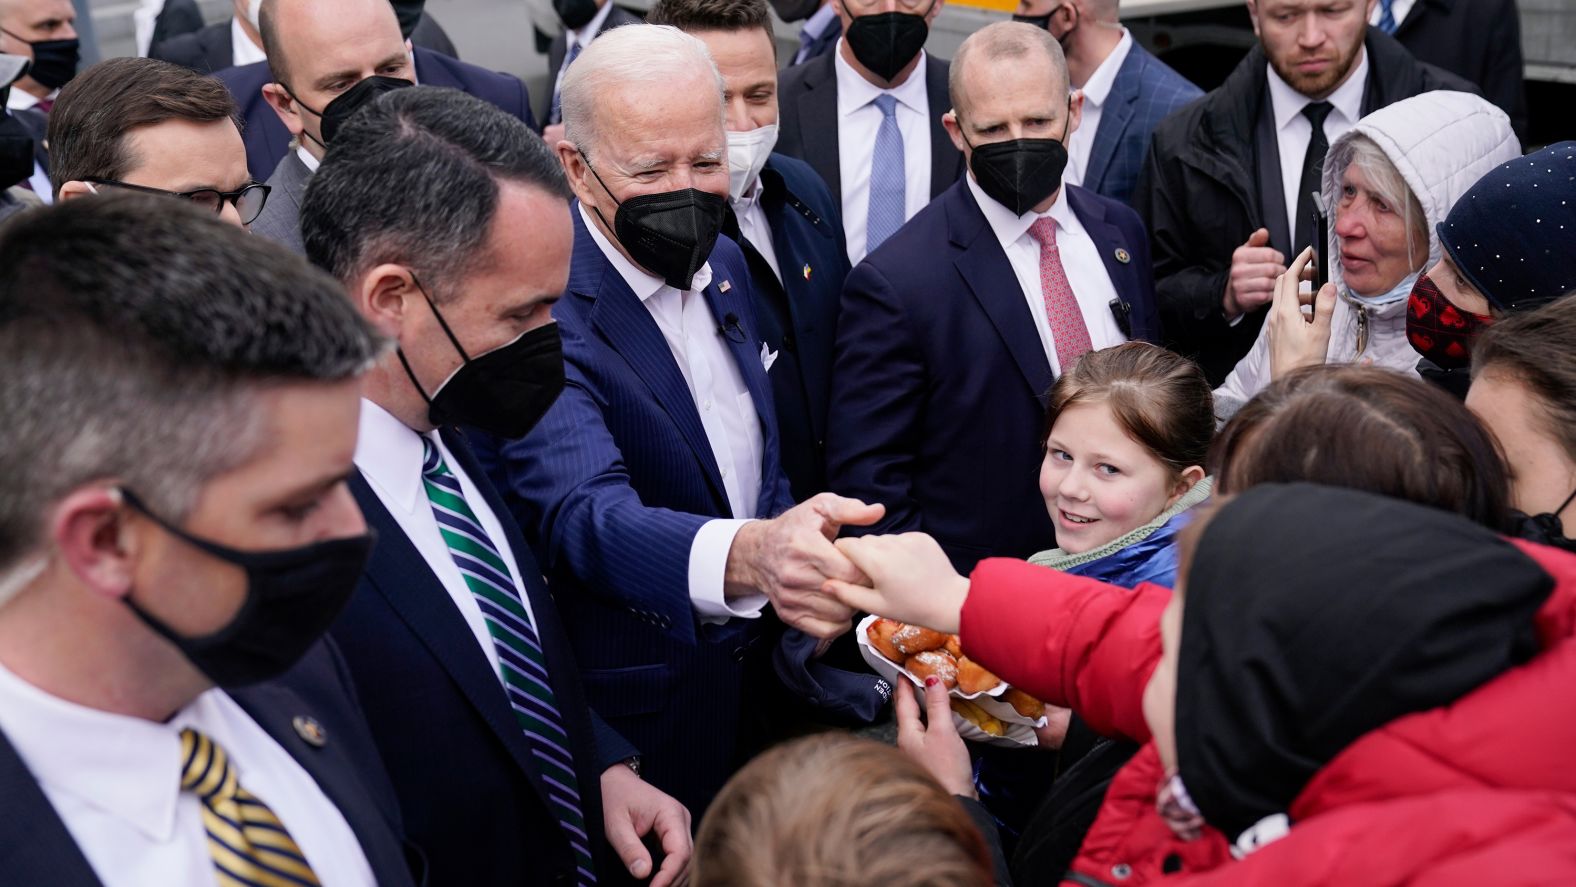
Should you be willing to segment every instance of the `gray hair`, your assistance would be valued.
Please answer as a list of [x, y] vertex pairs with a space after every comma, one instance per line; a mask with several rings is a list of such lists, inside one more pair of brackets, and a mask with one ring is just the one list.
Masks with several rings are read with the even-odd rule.
[[380, 263], [398, 263], [414, 269], [431, 296], [440, 303], [453, 297], [484, 256], [498, 201], [500, 179], [530, 185], [567, 201], [570, 193], [561, 165], [542, 140], [522, 122], [485, 101], [452, 89], [419, 86], [388, 92], [358, 112], [337, 133], [318, 172], [311, 177], [301, 208], [301, 229], [307, 257], [346, 284]]
[[136, 491], [159, 515], [183, 521], [207, 481], [252, 459], [268, 434], [258, 407], [260, 393], [272, 384], [353, 379], [377, 357], [381, 341], [350, 305], [334, 281], [284, 249], [178, 201], [121, 192], [31, 211], [0, 230], [0, 376], [0, 556], [0, 596], [14, 594], [39, 568], [50, 507], [84, 483], [111, 482]]
[[684, 83], [689, 73], [709, 77], [716, 85], [719, 122], [725, 119], [724, 82], [703, 41], [674, 27], [663, 25], [624, 26], [605, 32], [592, 41], [565, 74], [560, 89], [565, 138], [589, 156], [599, 137], [596, 120], [598, 96], [605, 87], [634, 83]]
[[1010, 21], [993, 23], [973, 33], [961, 44], [950, 65], [948, 88], [953, 110], [960, 117], [964, 115], [965, 107], [962, 97], [965, 71], [976, 53], [982, 53], [983, 59], [992, 61], [1027, 58], [1037, 50], [1045, 55], [1051, 62], [1064, 96], [1068, 94], [1069, 78], [1065, 56], [1059, 43], [1046, 29], [1023, 23]]
[[1341, 177], [1348, 167], [1355, 167], [1362, 172], [1372, 191], [1393, 210], [1401, 213], [1406, 230], [1409, 267], [1415, 269], [1420, 262], [1413, 252], [1413, 243], [1420, 238], [1426, 243], [1431, 241], [1427, 217], [1420, 202], [1401, 173], [1379, 145], [1366, 135], [1358, 133], [1337, 142], [1329, 151], [1325, 165], [1333, 171], [1334, 193], [1324, 195], [1331, 214], [1331, 237], [1341, 195]]

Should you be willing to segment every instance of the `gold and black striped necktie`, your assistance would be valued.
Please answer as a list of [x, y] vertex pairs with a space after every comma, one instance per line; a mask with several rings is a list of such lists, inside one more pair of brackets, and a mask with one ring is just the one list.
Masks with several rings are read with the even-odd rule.
[[226, 887], [321, 887], [318, 878], [284, 825], [264, 803], [241, 786], [225, 750], [205, 735], [189, 728], [181, 730], [182, 756], [182, 789], [196, 794], [202, 803], [202, 816], [219, 885]]

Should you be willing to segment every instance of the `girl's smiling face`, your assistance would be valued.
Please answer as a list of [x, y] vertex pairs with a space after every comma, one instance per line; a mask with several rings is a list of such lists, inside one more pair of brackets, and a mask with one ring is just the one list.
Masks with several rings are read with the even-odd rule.
[[1071, 404], [1060, 412], [1048, 438], [1040, 478], [1040, 489], [1055, 527], [1058, 547], [1071, 554], [1080, 554], [1104, 545], [1155, 519], [1204, 476], [1203, 467], [1191, 466], [1179, 474], [1126, 434], [1105, 402]]

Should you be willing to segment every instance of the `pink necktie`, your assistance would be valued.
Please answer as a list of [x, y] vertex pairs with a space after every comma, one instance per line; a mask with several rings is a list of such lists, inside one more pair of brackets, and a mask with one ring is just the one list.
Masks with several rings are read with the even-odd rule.
[[1048, 217], [1034, 221], [1027, 233], [1040, 244], [1040, 276], [1045, 307], [1061, 373], [1068, 371], [1080, 356], [1092, 349], [1090, 337], [1078, 302], [1062, 265], [1056, 240], [1056, 222]]

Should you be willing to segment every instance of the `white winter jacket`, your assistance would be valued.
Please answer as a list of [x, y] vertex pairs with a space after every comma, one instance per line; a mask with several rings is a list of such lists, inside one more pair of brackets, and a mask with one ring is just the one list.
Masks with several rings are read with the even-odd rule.
[[[1422, 205], [1429, 233], [1429, 256], [1422, 268], [1432, 267], [1441, 254], [1435, 230], [1457, 200], [1480, 176], [1522, 153], [1505, 112], [1477, 96], [1459, 92], [1437, 91], [1414, 96], [1369, 114], [1335, 142], [1330, 151], [1359, 134], [1367, 136], [1384, 152]], [[1335, 258], [1330, 271], [1338, 296], [1331, 323], [1331, 337], [1325, 362], [1374, 364], [1414, 374], [1419, 357], [1405, 338], [1406, 298], [1378, 308], [1366, 307], [1350, 295], [1343, 282], [1333, 215], [1345, 169], [1328, 166], [1323, 171], [1323, 194], [1333, 213], [1327, 254]], [[1216, 415], [1222, 422], [1272, 381], [1267, 323], [1250, 351], [1215, 392]]]

